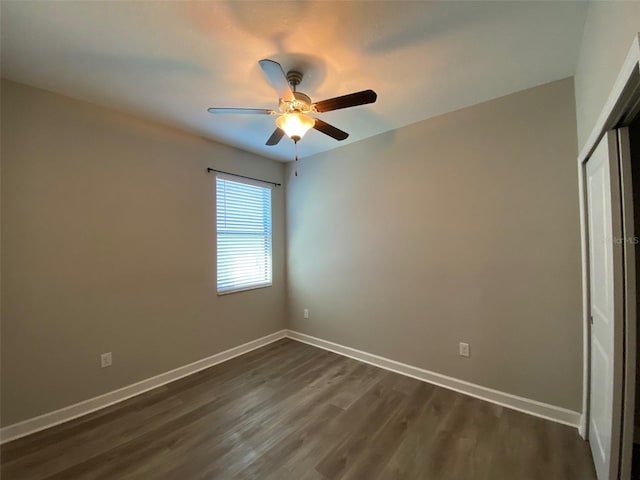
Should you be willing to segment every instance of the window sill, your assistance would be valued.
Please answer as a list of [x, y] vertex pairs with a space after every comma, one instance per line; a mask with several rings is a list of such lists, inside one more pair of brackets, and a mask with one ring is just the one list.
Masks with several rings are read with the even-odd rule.
[[272, 283], [264, 283], [266, 284], [261, 284], [242, 287], [241, 287], [234, 289], [225, 290], [221, 292], [219, 290], [217, 293], [218, 296], [222, 296], [234, 293], [259, 289], [268, 287], [272, 287]]

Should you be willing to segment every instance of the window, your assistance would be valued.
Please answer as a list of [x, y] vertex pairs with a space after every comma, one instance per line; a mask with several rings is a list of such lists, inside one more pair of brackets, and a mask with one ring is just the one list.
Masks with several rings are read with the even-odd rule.
[[222, 294], [268, 286], [272, 284], [272, 231], [271, 208], [271, 188], [232, 180], [219, 173], [216, 180], [217, 224], [217, 293]]

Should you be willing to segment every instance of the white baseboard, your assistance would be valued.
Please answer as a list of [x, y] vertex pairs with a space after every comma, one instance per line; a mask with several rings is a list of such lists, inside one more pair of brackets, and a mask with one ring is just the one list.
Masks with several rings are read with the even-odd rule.
[[580, 416], [580, 419], [578, 429], [580, 435], [583, 440], [587, 440], [587, 418], [584, 414]]
[[391, 371], [468, 395], [483, 400], [515, 410], [576, 428], [580, 428], [581, 420], [581, 414], [574, 411], [537, 401], [499, 391], [443, 375], [376, 355], [345, 346], [291, 330], [286, 330], [286, 337], [305, 343]]
[[235, 347], [189, 364], [130, 385], [61, 409], [38, 416], [0, 429], [0, 444], [40, 431], [71, 420], [120, 402], [148, 391], [228, 360], [284, 338], [286, 334], [285, 329]]
[[8, 442], [94, 412], [223, 362], [264, 346], [286, 337], [321, 348], [391, 371], [519, 411], [577, 428], [582, 435], [581, 415], [577, 412], [495, 390], [453, 378], [335, 343], [290, 330], [282, 330], [192, 363], [90, 399], [0, 429], [0, 444]]

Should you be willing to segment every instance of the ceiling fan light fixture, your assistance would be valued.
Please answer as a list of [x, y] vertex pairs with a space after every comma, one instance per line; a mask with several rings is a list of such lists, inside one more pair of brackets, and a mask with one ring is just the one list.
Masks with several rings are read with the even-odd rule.
[[263, 59], [258, 62], [267, 80], [279, 96], [278, 110], [259, 108], [229, 108], [212, 107], [207, 110], [213, 114], [244, 114], [277, 115], [276, 122], [277, 127], [268, 139], [265, 144], [269, 146], [276, 146], [286, 134], [290, 138], [297, 144], [309, 129], [313, 128], [319, 132], [341, 142], [349, 137], [348, 133], [337, 128], [320, 119], [308, 116], [309, 113], [314, 115], [347, 108], [374, 103], [377, 99], [377, 94], [372, 90], [365, 90], [335, 97], [316, 102], [312, 102], [311, 98], [304, 93], [297, 91], [296, 87], [302, 80], [303, 76], [302, 72], [294, 70], [285, 73], [282, 67], [279, 63], [269, 59]]
[[276, 125], [285, 132], [287, 136], [295, 142], [299, 141], [306, 133], [310, 129], [314, 127], [315, 123], [315, 119], [307, 115], [295, 112], [297, 113], [289, 113], [279, 116], [276, 120]]

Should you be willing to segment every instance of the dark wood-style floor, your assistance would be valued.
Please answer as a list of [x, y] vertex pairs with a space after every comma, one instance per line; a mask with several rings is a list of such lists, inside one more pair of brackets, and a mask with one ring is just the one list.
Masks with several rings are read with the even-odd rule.
[[4, 445], [1, 450], [1, 479], [25, 479], [129, 479], [316, 480], [337, 479], [372, 480], [528, 480], [595, 480], [588, 447], [579, 437], [575, 429], [532, 417], [336, 355], [295, 341], [283, 340], [88, 416]]

